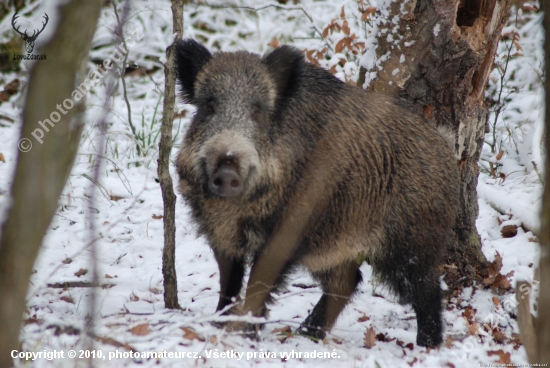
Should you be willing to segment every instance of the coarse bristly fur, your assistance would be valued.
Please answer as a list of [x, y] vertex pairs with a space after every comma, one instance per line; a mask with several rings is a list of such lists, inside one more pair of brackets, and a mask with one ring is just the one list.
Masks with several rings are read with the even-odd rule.
[[[240, 292], [247, 262], [256, 260], [275, 231], [286, 219], [289, 202], [298, 189], [308, 184], [306, 172], [326, 169], [331, 184], [316, 188], [328, 201], [321, 216], [309, 224], [291, 262], [286, 263], [273, 290], [283, 284], [285, 274], [296, 265], [305, 266], [320, 283], [325, 294], [302, 325], [300, 331], [321, 338], [332, 326], [361, 281], [357, 256], [367, 255], [374, 269], [403, 302], [412, 304], [416, 313], [418, 326], [417, 345], [436, 346], [442, 342], [441, 299], [438, 271], [456, 216], [458, 197], [458, 177], [457, 164], [447, 141], [422, 117], [412, 112], [399, 100], [346, 85], [324, 70], [306, 62], [300, 51], [288, 46], [279, 47], [263, 57], [245, 51], [212, 53], [194, 40], [183, 40], [175, 45], [177, 75], [184, 101], [194, 104], [197, 109], [176, 161], [180, 189], [201, 235], [206, 236], [220, 267], [220, 298], [217, 311], [229, 305]], [[325, 153], [325, 157], [311, 154], [316, 150]]]

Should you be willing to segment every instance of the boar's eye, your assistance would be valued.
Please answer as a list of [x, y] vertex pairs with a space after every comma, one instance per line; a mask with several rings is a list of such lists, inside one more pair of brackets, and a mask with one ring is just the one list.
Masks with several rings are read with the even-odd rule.
[[253, 103], [250, 114], [252, 119], [258, 119], [260, 116], [262, 112], [262, 103], [259, 101], [257, 101]]
[[216, 101], [214, 98], [210, 98], [206, 103], [206, 108], [209, 114], [212, 114], [216, 112]]
[[212, 97], [208, 99], [207, 100], [205, 104], [205, 109], [207, 113], [208, 114], [210, 115], [215, 113], [216, 111], [216, 100]]

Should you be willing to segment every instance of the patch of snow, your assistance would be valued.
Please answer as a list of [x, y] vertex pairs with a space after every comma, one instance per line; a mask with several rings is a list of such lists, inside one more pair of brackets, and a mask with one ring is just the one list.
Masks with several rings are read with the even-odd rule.
[[440, 31], [440, 23], [438, 23], [434, 26], [433, 33], [436, 38], [437, 37]]

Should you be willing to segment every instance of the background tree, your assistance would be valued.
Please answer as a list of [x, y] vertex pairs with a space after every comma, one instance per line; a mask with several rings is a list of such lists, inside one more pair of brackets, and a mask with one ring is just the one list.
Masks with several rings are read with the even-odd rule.
[[[550, 161], [547, 156], [550, 151], [550, 136], [548, 132], [550, 128], [550, 85], [546, 80], [545, 87], [545, 135], [544, 140], [546, 153], [543, 201], [541, 219], [541, 230], [540, 235], [541, 257], [539, 263], [539, 272], [540, 278], [538, 302], [538, 318], [533, 318], [530, 309], [530, 298], [518, 299], [518, 322], [520, 329], [522, 341], [526, 349], [529, 362], [533, 364], [550, 362], [550, 311], [547, 307], [550, 303], [550, 185]], [[548, 37], [550, 26], [550, 3], [542, 1], [541, 5], [544, 12], [544, 27], [546, 34], [544, 46], [545, 56], [545, 76], [550, 72], [550, 63], [548, 57], [550, 53], [550, 41]], [[521, 295], [521, 291], [530, 286], [527, 282], [518, 282], [516, 289], [516, 295]]]
[[[541, 256], [539, 264], [540, 278], [540, 283], [539, 288], [540, 292], [538, 301], [539, 311], [538, 322], [536, 326], [537, 343], [536, 347], [537, 355], [530, 363], [550, 363], [550, 310], [548, 307], [550, 304], [550, 185], [550, 161], [548, 154], [550, 151], [550, 136], [548, 132], [550, 131], [550, 84], [546, 78], [545, 89], [545, 148], [546, 152], [545, 171], [545, 182], [541, 223], [541, 234], [540, 238], [541, 252]], [[545, 74], [547, 79], [550, 72], [550, 40], [549, 36], [550, 24], [550, 4], [546, 1], [541, 1], [543, 12], [544, 10], [544, 27], [546, 34], [544, 47], [545, 55]]]
[[481, 250], [481, 243], [474, 224], [478, 215], [477, 192], [478, 162], [483, 142], [489, 108], [484, 104], [484, 92], [493, 63], [496, 50], [510, 5], [510, 0], [455, 0], [442, 2], [429, 0], [405, 1], [398, 0], [390, 3], [387, 8], [378, 8], [375, 23], [377, 30], [375, 43], [368, 44], [358, 82], [369, 90], [394, 95], [412, 102], [417, 110], [433, 124], [450, 128], [456, 136], [455, 152], [461, 175], [460, 210], [455, 231], [447, 256], [446, 281], [452, 288], [460, 282], [469, 285], [475, 279], [480, 279], [486, 272], [487, 262]]
[[88, 53], [99, 15], [101, 1], [73, 1], [60, 8], [58, 27], [52, 39], [42, 50], [48, 57], [48, 62], [36, 62], [30, 74], [27, 97], [23, 115], [23, 125], [17, 166], [11, 190], [11, 207], [2, 228], [0, 242], [0, 325], [0, 367], [12, 366], [11, 351], [18, 348], [18, 339], [32, 267], [44, 235], [58, 206], [58, 200], [73, 164], [83, 127], [83, 100], [67, 111], [44, 136], [42, 145], [34, 140], [34, 146], [27, 152], [22, 152], [29, 147], [31, 134], [37, 127], [37, 122], [48, 118], [65, 99], [69, 98], [77, 85], [77, 75], [85, 75]]
[[[163, 260], [164, 295], [165, 307], [172, 309], [179, 308], [177, 293], [177, 278], [175, 264], [175, 215], [176, 197], [173, 187], [173, 183], [169, 169], [172, 146], [172, 134], [175, 99], [175, 83], [176, 79], [175, 72], [173, 48], [171, 44], [166, 50], [166, 64], [164, 65], [165, 85], [163, 107], [163, 114], [159, 146], [158, 173], [163, 198], [164, 210], [163, 220], [164, 222], [164, 237]], [[172, 3], [173, 31], [175, 35], [174, 42], [182, 39], [183, 35], [183, 11], [185, 0], [174, 0]]]

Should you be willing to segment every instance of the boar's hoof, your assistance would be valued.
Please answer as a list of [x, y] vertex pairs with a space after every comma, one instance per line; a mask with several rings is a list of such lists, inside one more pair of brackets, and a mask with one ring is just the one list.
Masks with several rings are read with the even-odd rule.
[[434, 348], [438, 347], [443, 341], [442, 340], [441, 333], [436, 336], [430, 336], [422, 331], [423, 330], [420, 330], [417, 335], [416, 345], [420, 346]]
[[258, 339], [258, 333], [261, 326], [258, 324], [253, 324], [245, 322], [237, 321], [232, 321], [225, 324], [225, 330], [229, 332], [236, 332], [243, 336], [248, 337], [252, 339]]
[[324, 339], [326, 337], [326, 333], [320, 328], [311, 326], [308, 326], [303, 324], [294, 332], [298, 335], [309, 337], [314, 341], [317, 342]]
[[238, 173], [234, 169], [229, 166], [223, 165], [212, 175], [209, 181], [209, 187], [212, 192], [220, 196], [225, 197], [231, 197], [239, 195], [243, 189], [242, 180]]

